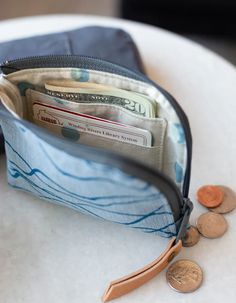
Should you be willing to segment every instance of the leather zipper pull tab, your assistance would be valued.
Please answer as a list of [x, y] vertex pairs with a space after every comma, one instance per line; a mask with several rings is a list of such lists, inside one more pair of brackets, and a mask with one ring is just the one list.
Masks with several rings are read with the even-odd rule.
[[167, 249], [155, 260], [149, 264], [135, 272], [134, 272], [129, 275], [125, 276], [122, 278], [114, 281], [110, 283], [102, 298], [103, 302], [106, 302], [119, 297], [128, 293], [144, 284], [154, 277], [164, 269], [173, 259], [180, 251], [182, 247], [182, 241], [180, 240], [175, 244], [176, 238], [172, 238], [168, 244]]

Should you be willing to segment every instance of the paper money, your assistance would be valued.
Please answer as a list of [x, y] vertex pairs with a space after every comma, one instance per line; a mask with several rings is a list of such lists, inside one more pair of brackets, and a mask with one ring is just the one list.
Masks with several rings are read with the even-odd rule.
[[[59, 108], [68, 110], [73, 112], [86, 114], [89, 115], [94, 116], [108, 120], [118, 122], [123, 124], [130, 125], [150, 131], [152, 134], [152, 145], [157, 146], [163, 146], [163, 139], [166, 127], [166, 120], [158, 118], [154, 119], [147, 119], [140, 115], [135, 115], [131, 112], [118, 106], [115, 106], [107, 104], [85, 103], [81, 103], [73, 102], [59, 98], [50, 96], [48, 95], [34, 90], [28, 89], [26, 92], [28, 111], [29, 116], [33, 118], [33, 113], [32, 109], [35, 102], [49, 105]], [[158, 162], [159, 157], [155, 157], [155, 161]]]
[[157, 110], [157, 106], [156, 101], [151, 99], [147, 96], [143, 94], [138, 93], [129, 91], [106, 85], [94, 83], [84, 82], [80, 82], [68, 80], [53, 80], [45, 82], [46, 93], [51, 96], [60, 98], [68, 100], [75, 102], [83, 103], [101, 103], [106, 104], [117, 105], [122, 107], [136, 114], [141, 115], [145, 117], [152, 118], [156, 117]]

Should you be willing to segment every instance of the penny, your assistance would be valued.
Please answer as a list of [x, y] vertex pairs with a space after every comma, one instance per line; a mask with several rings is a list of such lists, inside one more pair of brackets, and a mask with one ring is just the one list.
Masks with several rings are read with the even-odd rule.
[[215, 213], [224, 214], [230, 212], [236, 208], [236, 195], [233, 190], [225, 186], [220, 186], [222, 185], [218, 186], [224, 193], [224, 196], [223, 201], [218, 207], [210, 208], [209, 209], [209, 210], [214, 212]]
[[199, 265], [194, 262], [190, 260], [184, 259], [175, 262], [169, 267], [166, 274], [166, 278], [168, 283], [170, 287], [179, 292], [185, 293], [192, 292], [199, 288], [202, 282], [203, 278], [203, 274], [202, 270]]
[[219, 206], [222, 202], [223, 201], [224, 193], [219, 187], [211, 185], [205, 185], [198, 189], [197, 194], [197, 198], [198, 202], [207, 207], [215, 207]]
[[227, 221], [226, 220], [223, 215], [214, 213], [212, 212], [208, 212], [203, 214], [197, 219], [197, 228], [198, 230], [204, 237], [213, 239], [216, 238], [221, 237], [226, 231], [228, 227]]
[[189, 247], [193, 246], [198, 243], [199, 239], [200, 239], [200, 235], [196, 227], [192, 226], [190, 226], [190, 227], [187, 231], [185, 236], [182, 240], [182, 243], [184, 247]]

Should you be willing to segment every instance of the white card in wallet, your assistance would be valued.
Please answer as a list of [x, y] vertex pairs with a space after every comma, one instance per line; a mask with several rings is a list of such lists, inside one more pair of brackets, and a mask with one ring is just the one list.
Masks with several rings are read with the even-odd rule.
[[93, 116], [71, 111], [64, 109], [45, 104], [34, 102], [33, 107], [33, 114], [35, 122], [40, 121], [40, 125], [46, 126], [44, 127], [50, 130], [50, 125], [61, 127], [71, 128], [77, 130], [78, 132], [82, 132], [123, 142], [141, 146], [150, 147], [152, 146], [152, 135], [150, 131], [132, 126], [100, 118]]

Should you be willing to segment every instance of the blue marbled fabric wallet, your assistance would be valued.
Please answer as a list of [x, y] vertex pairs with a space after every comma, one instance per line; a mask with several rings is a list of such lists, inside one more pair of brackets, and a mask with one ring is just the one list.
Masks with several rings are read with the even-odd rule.
[[[88, 27], [67, 32], [34, 37], [2, 43], [0, 50], [0, 61], [7, 60], [1, 67], [0, 84], [0, 125], [2, 129], [7, 162], [7, 175], [9, 184], [16, 190], [22, 190], [47, 201], [66, 206], [99, 219], [103, 219], [148, 233], [156, 234], [166, 238], [172, 238], [167, 250], [156, 260], [138, 271], [111, 283], [104, 294], [103, 301], [107, 301], [120, 296], [143, 284], [163, 269], [181, 249], [181, 241], [187, 230], [192, 204], [188, 197], [191, 168], [192, 143], [190, 127], [185, 114], [175, 99], [165, 90], [145, 76], [138, 50], [130, 35], [120, 29], [96, 27]], [[75, 108], [76, 104], [47, 94], [44, 84], [50, 81], [71, 81], [77, 85], [101, 85], [110, 87], [150, 99], [157, 107], [156, 119], [138, 115], [118, 105], [92, 103], [90, 104], [80, 103], [78, 112], [134, 126], [150, 131], [153, 141], [151, 146], [141, 146], [82, 132], [71, 128], [61, 127], [61, 123], [51, 124], [40, 124], [34, 111], [35, 105], [55, 106], [61, 110]], [[3, 150], [2, 132], [0, 127], [0, 154]], [[49, 115], [45, 122], [56, 120]]]
[[[14, 60], [8, 62], [2, 66], [2, 76], [0, 82], [1, 104], [0, 120], [5, 139], [8, 180], [12, 187], [23, 190], [48, 201], [64, 205], [88, 214], [149, 233], [156, 233], [163, 237], [183, 236], [186, 229], [189, 213], [188, 194], [191, 158], [191, 135], [189, 126], [186, 116], [176, 101], [164, 90], [141, 73], [104, 60], [90, 57], [59, 55], [55, 56], [32, 57]], [[116, 142], [110, 140], [91, 140], [84, 145], [82, 139], [75, 140], [63, 132], [55, 134], [35, 124], [31, 117], [29, 108], [30, 100], [27, 91], [32, 90], [42, 92], [45, 82], [49, 79], [71, 80], [86, 83], [97, 83], [131, 91], [137, 93], [145, 94], [157, 102], [158, 106], [158, 118], [134, 117], [142, 125], [152, 124], [152, 132], [160, 135], [152, 147], [140, 148], [132, 144]], [[120, 114], [120, 109], [114, 108]], [[131, 114], [128, 119], [134, 118]]]

